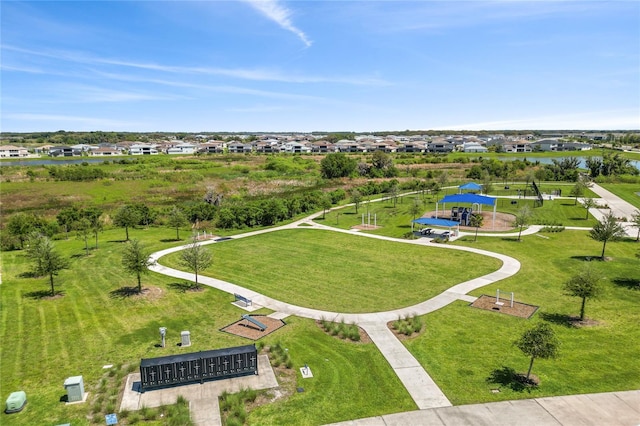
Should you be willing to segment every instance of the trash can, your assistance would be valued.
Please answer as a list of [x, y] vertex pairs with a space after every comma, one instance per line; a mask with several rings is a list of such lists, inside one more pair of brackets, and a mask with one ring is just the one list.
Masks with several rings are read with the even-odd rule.
[[64, 386], [67, 392], [68, 397], [67, 402], [76, 402], [84, 400], [84, 391], [83, 376], [74, 376], [66, 379], [64, 383]]
[[18, 391], [10, 394], [6, 401], [6, 406], [5, 413], [9, 414], [18, 412], [22, 410], [27, 402], [26, 397], [26, 393], [23, 391]]

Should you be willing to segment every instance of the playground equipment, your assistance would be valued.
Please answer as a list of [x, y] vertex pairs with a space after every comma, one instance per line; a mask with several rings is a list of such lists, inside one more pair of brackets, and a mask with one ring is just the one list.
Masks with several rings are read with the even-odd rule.
[[465, 226], [469, 226], [470, 224], [471, 217], [473, 213], [473, 208], [459, 207], [456, 206], [451, 208], [451, 220], [455, 221], [460, 222], [460, 224]]

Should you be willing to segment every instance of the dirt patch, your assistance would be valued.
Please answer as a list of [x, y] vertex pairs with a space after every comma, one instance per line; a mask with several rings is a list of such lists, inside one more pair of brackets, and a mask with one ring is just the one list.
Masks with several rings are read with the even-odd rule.
[[577, 328], [581, 328], [592, 327], [602, 325], [599, 321], [587, 318], [581, 321], [579, 317], [569, 317], [568, 319], [571, 325]]
[[[516, 218], [516, 215], [500, 212], [496, 212], [495, 221], [495, 226], [493, 219], [493, 212], [484, 211], [479, 213], [483, 216], [483, 226], [477, 229], [480, 232], [492, 232], [490, 231], [500, 232], [509, 231], [515, 229], [513, 225]], [[439, 211], [437, 217], [448, 220], [450, 216], [450, 210], [448, 211]], [[459, 230], [467, 232], [475, 232], [476, 227], [464, 226], [461, 225]], [[430, 218], [436, 216], [436, 211], [432, 211], [424, 214], [421, 218]]]
[[537, 306], [514, 301], [512, 308], [510, 299], [506, 299], [500, 298], [498, 301], [503, 304], [501, 305], [496, 304], [496, 297], [486, 295], [482, 295], [469, 306], [492, 311], [523, 318], [529, 318], [536, 312], [539, 307]]
[[219, 330], [222, 331], [242, 337], [253, 340], [257, 340], [269, 334], [286, 325], [284, 321], [279, 319], [275, 319], [264, 315], [251, 315], [251, 317], [255, 319], [267, 327], [262, 331], [258, 326], [245, 319], [241, 319]]
[[380, 228], [380, 226], [370, 225], [364, 224], [366, 225], [356, 225], [351, 227], [351, 229], [366, 230], [374, 230]]

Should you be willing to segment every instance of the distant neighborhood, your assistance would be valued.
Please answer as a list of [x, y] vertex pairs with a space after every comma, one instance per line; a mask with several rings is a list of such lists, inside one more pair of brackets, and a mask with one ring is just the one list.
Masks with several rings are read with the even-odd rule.
[[[610, 139], [611, 135], [593, 133], [576, 139], [575, 135], [552, 134], [539, 136], [531, 134], [514, 136], [501, 134], [489, 135], [453, 135], [429, 136], [421, 135], [401, 136], [389, 135], [379, 136], [371, 134], [363, 135], [353, 135], [351, 139], [328, 140], [327, 135], [305, 134], [283, 134], [233, 135], [222, 140], [212, 139], [210, 135], [190, 135], [182, 139], [176, 136], [165, 136], [160, 139], [145, 142], [137, 141], [124, 141], [115, 143], [83, 144], [68, 145], [48, 144], [28, 148], [10, 145], [0, 146], [0, 158], [24, 158], [36, 156], [62, 157], [178, 154], [183, 155], [232, 153], [232, 154], [255, 153], [269, 154], [278, 153], [303, 154], [346, 153], [365, 153], [379, 151], [390, 153], [448, 153], [452, 152], [483, 153], [489, 152], [522, 153], [560, 151], [583, 151], [590, 150], [594, 143], [603, 143]], [[633, 146], [617, 146], [618, 149], [633, 150]]]

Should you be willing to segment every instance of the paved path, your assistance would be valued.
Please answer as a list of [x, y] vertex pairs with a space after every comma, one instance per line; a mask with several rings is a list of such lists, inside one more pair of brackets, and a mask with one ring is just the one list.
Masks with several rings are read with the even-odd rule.
[[616, 218], [626, 218], [626, 221], [621, 223], [629, 237], [635, 238], [638, 234], [638, 229], [630, 222], [634, 213], [640, 213], [640, 210], [631, 204], [623, 200], [609, 191], [594, 183], [589, 189], [590, 189], [600, 197], [599, 205], [607, 205], [610, 209], [593, 208], [588, 210], [596, 219], [600, 220], [611, 212]]
[[619, 392], [563, 396], [497, 402], [492, 403], [456, 406], [406, 412], [336, 423], [331, 426], [396, 426], [421, 425], [444, 426], [475, 426], [479, 425], [510, 426], [634, 426], [640, 425], [640, 390]]
[[[270, 232], [296, 228], [303, 224], [305, 229], [327, 230], [366, 237], [410, 244], [425, 245], [445, 249], [466, 251], [493, 257], [502, 261], [502, 266], [497, 271], [459, 284], [428, 300], [413, 306], [385, 312], [350, 314], [324, 311], [292, 305], [228, 282], [199, 275], [199, 282], [229, 293], [240, 293], [249, 298], [256, 304], [274, 310], [279, 316], [293, 315], [314, 319], [325, 319], [358, 324], [366, 331], [400, 379], [416, 404], [420, 411], [380, 417], [374, 419], [382, 419], [383, 423], [361, 423], [366, 424], [432, 424], [428, 417], [411, 417], [435, 408], [452, 406], [450, 402], [420, 364], [399, 340], [395, 337], [386, 324], [400, 317], [411, 315], [423, 315], [441, 308], [457, 300], [474, 301], [473, 297], [467, 295], [468, 292], [511, 276], [518, 272], [521, 264], [514, 258], [504, 255], [474, 248], [439, 244], [430, 244], [430, 239], [406, 240], [335, 228], [312, 222], [323, 213], [319, 212], [303, 219], [283, 226], [255, 231], [233, 236], [232, 239], [244, 238]], [[635, 208], [599, 186], [594, 185], [593, 190], [609, 205], [616, 216], [630, 218]], [[182, 279], [195, 281], [194, 274], [177, 270], [160, 265], [156, 262], [150, 269], [156, 272]], [[180, 246], [154, 253], [150, 257], [155, 261], [165, 255], [184, 249], [187, 246]], [[513, 408], [509, 409], [513, 416], [520, 417], [525, 408], [520, 401], [512, 402]], [[541, 226], [531, 226], [522, 231], [522, 235], [534, 234], [540, 230]], [[460, 414], [452, 414], [448, 421], [435, 424], [457, 424], [454, 420]], [[504, 234], [477, 234], [485, 236], [518, 236], [518, 232]], [[574, 424], [560, 422], [552, 423], [535, 422], [522, 424]], [[450, 413], [460, 413], [463, 408], [453, 406]], [[209, 240], [201, 244], [214, 244], [217, 240]], [[630, 236], [631, 229], [627, 225], [627, 232]], [[491, 420], [488, 424], [501, 424]], [[593, 209], [589, 211], [599, 218]], [[515, 424], [510, 421], [506, 424]], [[489, 405], [482, 404], [477, 407]]]
[[[356, 323], [366, 331], [402, 382], [419, 409], [450, 406], [450, 402], [416, 359], [387, 327], [387, 323], [400, 317], [427, 314], [443, 307], [457, 300], [474, 301], [467, 293], [473, 290], [513, 275], [520, 269], [520, 263], [514, 258], [504, 255], [474, 248], [429, 243], [430, 239], [407, 240], [363, 233], [356, 231], [333, 228], [311, 221], [321, 213], [317, 213], [306, 218], [284, 226], [241, 234], [232, 238], [237, 239], [285, 229], [292, 229], [304, 224], [304, 229], [329, 230], [364, 237], [417, 245], [429, 245], [440, 249], [466, 251], [493, 257], [502, 261], [502, 265], [497, 271], [459, 284], [428, 300], [412, 306], [384, 312], [352, 314], [325, 311], [292, 305], [228, 282], [205, 276], [199, 276], [198, 280], [201, 284], [213, 287], [231, 294], [238, 293], [252, 300], [255, 305], [263, 306], [280, 313], [319, 320], [326, 319], [337, 322]], [[159, 273], [181, 279], [195, 281], [194, 274], [166, 267], [157, 263], [158, 259], [165, 255], [185, 249], [186, 245], [171, 248], [152, 254], [151, 258], [156, 262], [150, 269]], [[217, 240], [209, 240], [201, 244], [215, 244]]]

